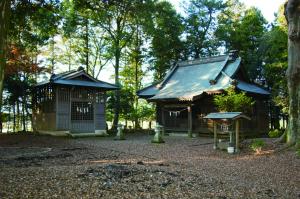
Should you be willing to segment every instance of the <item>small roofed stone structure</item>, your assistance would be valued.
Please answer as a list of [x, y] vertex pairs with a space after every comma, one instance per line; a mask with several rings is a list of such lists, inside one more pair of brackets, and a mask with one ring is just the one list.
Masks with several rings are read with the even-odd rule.
[[59, 74], [53, 74], [49, 80], [36, 85], [33, 90], [33, 107], [32, 122], [33, 130], [42, 133], [54, 135], [88, 136], [105, 135], [106, 131], [105, 102], [106, 104], [106, 91], [118, 89], [118, 87], [112, 84], [98, 80], [87, 74], [81, 66], [77, 69]]
[[219, 129], [224, 133], [229, 133], [230, 135], [230, 144], [233, 144], [233, 136], [232, 131], [229, 131], [229, 121], [234, 122], [234, 127], [232, 130], [234, 129], [235, 131], [235, 152], [238, 152], [239, 150], [240, 126], [240, 119], [245, 119], [250, 120], [250, 118], [242, 114], [242, 112], [219, 112], [217, 113], [211, 113], [204, 117], [204, 119], [210, 119], [213, 121], [214, 143], [214, 149], [217, 149], [218, 147], [217, 137], [218, 133], [217, 126], [218, 123], [223, 125], [223, 128]]
[[213, 112], [218, 112], [213, 100], [214, 95], [223, 93], [223, 91], [233, 85], [237, 91], [242, 91], [255, 100], [255, 104], [249, 116], [251, 121], [241, 121], [241, 131], [247, 136], [256, 136], [268, 132], [269, 122], [269, 91], [264, 88], [249, 81], [243, 67], [241, 58], [235, 52], [230, 54], [178, 62], [174, 66], [168, 73], [162, 81], [147, 87], [137, 92], [138, 96], [156, 104], [156, 119], [159, 124], [163, 126], [166, 132], [187, 133], [190, 137], [193, 134], [210, 134], [214, 131], [212, 123], [204, 119], [206, 115]]

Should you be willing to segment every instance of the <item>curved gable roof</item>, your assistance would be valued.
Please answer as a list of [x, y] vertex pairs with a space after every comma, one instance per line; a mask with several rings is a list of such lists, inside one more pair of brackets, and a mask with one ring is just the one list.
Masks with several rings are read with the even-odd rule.
[[[88, 74], [82, 69], [80, 70], [74, 70], [66, 72], [61, 73], [56, 75], [55, 74], [51, 76], [50, 80], [43, 82], [37, 84], [36, 86], [40, 86], [48, 84], [54, 84], [72, 86], [90, 87], [97, 88], [101, 88], [107, 90], [114, 90], [119, 88], [116, 85], [112, 84], [102, 81], [96, 79]], [[84, 77], [84, 79], [78, 79], [78, 77]]]
[[[141, 97], [147, 98], [154, 101], [159, 100], [169, 100], [192, 101], [204, 93], [212, 93], [219, 92], [229, 87], [234, 80], [233, 78], [241, 66], [241, 58], [233, 58], [228, 55], [205, 58], [197, 60], [180, 62], [175, 66], [165, 78], [161, 84], [155, 86], [153, 85], [139, 91], [138, 94]], [[244, 91], [267, 95], [269, 94], [269, 92], [255, 85], [244, 82], [238, 80], [237, 88]], [[152, 93], [150, 95], [146, 93]]]

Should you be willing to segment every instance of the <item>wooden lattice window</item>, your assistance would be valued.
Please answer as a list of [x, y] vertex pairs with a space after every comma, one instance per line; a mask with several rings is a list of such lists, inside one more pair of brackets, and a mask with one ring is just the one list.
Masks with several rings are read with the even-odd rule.
[[60, 88], [58, 94], [58, 100], [61, 102], [68, 102], [69, 100], [69, 90], [66, 88]]
[[71, 120], [93, 120], [94, 118], [94, 111], [93, 104], [90, 102], [72, 102], [71, 109]]
[[84, 88], [75, 88], [77, 89], [73, 89], [72, 92], [72, 98], [79, 99], [84, 99], [93, 100], [94, 92], [92, 89]]
[[104, 103], [105, 99], [105, 96], [103, 92], [96, 92], [95, 95], [95, 99], [96, 103]]
[[40, 88], [36, 88], [34, 91], [33, 100], [33, 105], [36, 112], [40, 112], [41, 111], [46, 113], [55, 111], [54, 110], [54, 103], [55, 95], [53, 87], [51, 85], [47, 85], [45, 86]]

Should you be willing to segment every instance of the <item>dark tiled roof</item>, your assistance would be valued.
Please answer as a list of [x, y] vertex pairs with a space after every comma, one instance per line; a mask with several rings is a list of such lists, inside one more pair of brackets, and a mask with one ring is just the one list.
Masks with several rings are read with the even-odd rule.
[[[86, 87], [100, 88], [108, 90], [114, 90], [119, 88], [116, 85], [112, 84], [102, 81], [96, 79], [89, 75], [83, 70], [71, 70], [73, 71], [64, 72], [59, 74], [53, 75], [52, 75], [50, 79], [46, 81], [38, 83], [36, 86], [42, 86], [48, 84], [68, 85]], [[81, 77], [79, 76], [83, 76], [87, 79], [86, 80], [76, 79], [76, 77]]]
[[211, 113], [204, 117], [206, 119], [232, 119], [234, 120], [239, 118], [243, 118], [251, 120], [250, 119], [250, 118], [245, 116], [245, 115], [242, 114], [242, 112], [218, 112], [216, 113]]
[[[138, 96], [152, 100], [168, 100], [193, 101], [197, 97], [205, 93], [212, 93], [221, 91], [229, 87], [235, 79], [233, 79], [239, 68], [240, 68], [241, 58], [237, 58], [233, 59], [230, 55], [222, 55], [224, 56], [219, 56], [190, 61], [179, 62], [166, 76], [160, 85], [153, 85], [139, 91]], [[265, 95], [269, 95], [269, 92], [253, 84], [251, 84], [238, 80], [238, 89], [249, 92]]]
[[159, 90], [159, 84], [157, 83], [155, 84], [153, 84], [144, 88], [143, 89], [138, 91], [137, 94], [138, 96], [143, 97], [151, 97], [155, 95]]

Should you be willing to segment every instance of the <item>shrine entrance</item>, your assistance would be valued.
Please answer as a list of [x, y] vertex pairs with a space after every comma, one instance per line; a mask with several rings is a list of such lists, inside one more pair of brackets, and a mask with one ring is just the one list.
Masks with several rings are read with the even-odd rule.
[[72, 101], [71, 104], [71, 130], [74, 132], [79, 132], [90, 131], [90, 132], [94, 131], [94, 107], [93, 102]]

